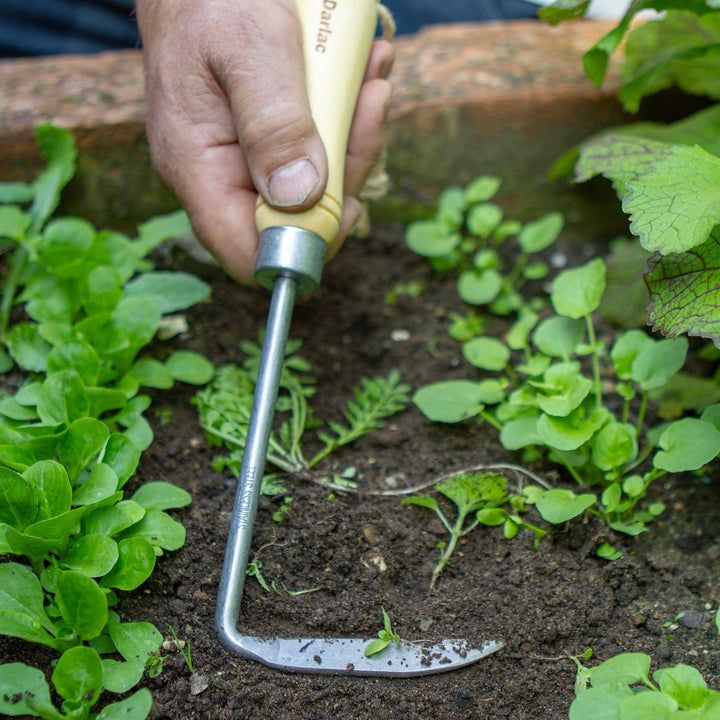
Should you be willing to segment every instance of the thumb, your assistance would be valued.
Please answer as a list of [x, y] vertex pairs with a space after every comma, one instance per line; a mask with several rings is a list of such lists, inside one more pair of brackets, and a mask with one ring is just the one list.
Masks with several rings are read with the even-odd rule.
[[254, 5], [253, 22], [241, 18], [236, 44], [243, 51], [223, 55], [213, 63], [217, 77], [229, 99], [240, 146], [245, 156], [249, 171], [256, 189], [271, 206], [293, 210], [303, 210], [313, 205], [322, 196], [328, 176], [325, 151], [311, 116], [307, 96], [303, 64], [301, 28], [293, 0], [267, 0]]

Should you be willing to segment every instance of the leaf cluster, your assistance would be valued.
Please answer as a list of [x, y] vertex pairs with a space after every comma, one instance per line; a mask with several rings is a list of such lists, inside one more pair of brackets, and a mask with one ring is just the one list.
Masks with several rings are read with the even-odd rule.
[[[630, 220], [630, 229], [645, 249], [655, 254], [644, 276], [650, 293], [649, 322], [671, 338], [682, 333], [709, 338], [720, 345], [720, 324], [716, 291], [719, 260], [717, 227], [720, 190], [720, 141], [719, 106], [713, 106], [668, 126], [643, 122], [616, 128], [589, 139], [564, 159], [557, 167], [575, 163], [575, 179], [582, 182], [599, 173], [610, 179]], [[720, 7], [715, 0], [633, 0], [622, 20], [584, 55], [585, 72], [597, 85], [603, 81], [609, 57], [626, 37], [623, 78], [618, 95], [629, 111], [637, 111], [643, 97], [674, 85], [689, 93], [719, 99], [720, 41]], [[553, 24], [582, 14], [588, 3], [577, 0], [560, 0], [539, 13]], [[631, 21], [637, 13], [651, 8], [663, 14], [631, 29]]]
[[[524, 225], [515, 220], [505, 219], [502, 209], [492, 201], [500, 186], [500, 179], [481, 175], [464, 188], [452, 187], [442, 192], [433, 219], [412, 222], [407, 228], [406, 241], [411, 250], [428, 258], [432, 267], [439, 272], [458, 271], [457, 285], [458, 293], [465, 302], [473, 306], [488, 306], [490, 312], [500, 315], [507, 315], [527, 305], [519, 290], [529, 280], [543, 279], [549, 271], [547, 263], [533, 256], [553, 244], [563, 227], [564, 219], [560, 213], [552, 212]], [[482, 325], [472, 313], [464, 320], [460, 317], [454, 333], [466, 338], [471, 336], [473, 324], [480, 332]], [[510, 255], [513, 259], [512, 267], [504, 267], [503, 255]]]
[[387, 646], [393, 642], [399, 643], [401, 640], [400, 636], [393, 630], [389, 616], [384, 608], [385, 607], [381, 607], [383, 618], [383, 626], [378, 632], [378, 638], [370, 642], [365, 648], [364, 653], [365, 657], [370, 657], [383, 651]]
[[[476, 368], [500, 374], [480, 381], [454, 380], [437, 382], [419, 389], [412, 398], [426, 416], [439, 422], [457, 422], [477, 416], [498, 428], [502, 445], [509, 450], [523, 450], [532, 457], [546, 451], [550, 459], [565, 466], [581, 486], [600, 486], [599, 494], [558, 489], [527, 488], [524, 501], [534, 505], [546, 521], [561, 524], [593, 507], [615, 530], [631, 534], [643, 532], [647, 523], [664, 508], [658, 503], [641, 510], [636, 507], [652, 481], [668, 472], [696, 471], [720, 453], [719, 405], [708, 406], [699, 418], [688, 417], [653, 428], [646, 427], [645, 412], [650, 393], [662, 388], [677, 376], [686, 359], [688, 344], [685, 338], [656, 340], [638, 329], [620, 333], [609, 348], [597, 338], [592, 320], [605, 288], [605, 262], [598, 258], [583, 266], [563, 271], [554, 278], [550, 298], [554, 313], [542, 317], [529, 310], [522, 312], [503, 340], [480, 336], [464, 343], [463, 354]], [[647, 460], [652, 466], [643, 472], [639, 468]]]
[[[146, 672], [159, 674], [161, 634], [149, 623], [124, 623], [113, 609], [119, 591], [135, 590], [150, 576], [158, 556], [184, 545], [185, 528], [165, 511], [189, 504], [190, 494], [165, 482], [147, 483], [126, 500], [122, 489], [135, 472], [142, 452], [152, 442], [152, 431], [143, 414], [151, 403], [140, 387], [169, 388], [177, 381], [206, 383], [214, 373], [211, 363], [196, 353], [179, 351], [164, 362], [138, 355], [158, 332], [165, 316], [208, 297], [207, 285], [187, 274], [155, 272], [146, 255], [164, 239], [187, 229], [187, 219], [178, 213], [141, 225], [136, 240], [110, 231], [99, 232], [79, 218], [48, 219], [58, 203], [60, 190], [74, 173], [75, 143], [67, 131], [42, 125], [37, 136], [49, 166], [32, 185], [0, 183], [0, 233], [14, 248], [3, 292], [1, 337], [6, 351], [0, 358], [4, 371], [16, 364], [24, 377], [17, 392], [0, 396], [0, 554], [26, 559], [29, 565], [11, 560], [0, 564], [0, 634], [45, 645], [61, 653], [52, 678], [56, 693], [63, 699], [62, 713], [53, 706], [43, 673], [17, 662], [0, 666], [0, 710], [7, 715], [28, 714], [45, 718], [86, 718], [103, 690], [126, 694]], [[151, 696], [144, 690], [105, 708], [97, 717], [146, 718]]]
[[580, 681], [576, 683], [576, 697], [570, 708], [568, 720], [649, 720], [653, 718], [670, 718], [674, 715], [685, 718], [710, 720], [717, 717], [720, 712], [720, 692], [708, 688], [697, 668], [684, 664], [658, 669], [650, 675], [651, 657], [641, 653], [624, 653], [612, 657], [592, 669], [584, 668], [578, 661], [578, 677]]

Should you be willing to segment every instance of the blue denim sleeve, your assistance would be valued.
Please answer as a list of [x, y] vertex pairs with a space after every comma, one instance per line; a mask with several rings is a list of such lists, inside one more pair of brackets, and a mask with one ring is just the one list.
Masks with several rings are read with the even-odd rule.
[[[139, 35], [134, 16], [134, 0], [0, 0], [0, 57], [7, 57], [98, 52], [103, 50], [139, 47]], [[427, 25], [438, 23], [495, 21], [535, 17], [538, 6], [525, 0], [383, 0], [395, 17], [399, 34], [413, 33]]]

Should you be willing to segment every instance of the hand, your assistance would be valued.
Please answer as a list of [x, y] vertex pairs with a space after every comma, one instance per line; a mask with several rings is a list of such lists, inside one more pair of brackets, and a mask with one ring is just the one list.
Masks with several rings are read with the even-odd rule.
[[[322, 196], [327, 178], [325, 151], [310, 115], [305, 89], [299, 22], [293, 0], [137, 0], [138, 21], [143, 40], [148, 111], [147, 129], [154, 165], [185, 206], [198, 237], [235, 279], [251, 284], [258, 240], [253, 217], [258, 193], [272, 206], [292, 211], [309, 209]], [[381, 152], [384, 118], [391, 94], [391, 86], [386, 80], [394, 57], [391, 44], [381, 40], [374, 43], [351, 130], [345, 174], [345, 203], [339, 235], [329, 253], [335, 251], [351, 228], [361, 209], [354, 198]]]

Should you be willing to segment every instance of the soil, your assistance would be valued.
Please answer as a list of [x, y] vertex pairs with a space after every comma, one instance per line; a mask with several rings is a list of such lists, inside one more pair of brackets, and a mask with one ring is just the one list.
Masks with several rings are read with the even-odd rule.
[[[479, 528], [464, 538], [433, 593], [427, 589], [444, 529], [429, 511], [370, 493], [397, 487], [427, 484], [451, 470], [482, 463], [520, 463], [520, 458], [502, 449], [492, 428], [472, 421], [449, 427], [428, 422], [413, 405], [385, 427], [341, 451], [319, 468], [321, 476], [355, 465], [360, 492], [329, 496], [328, 489], [306, 479], [290, 479], [291, 511], [282, 524], [272, 521], [281, 499], [262, 500], [253, 536], [266, 579], [293, 590], [320, 588], [295, 597], [266, 592], [250, 577], [246, 584], [239, 623], [243, 632], [264, 636], [374, 636], [381, 626], [383, 605], [403, 639], [501, 639], [506, 648], [468, 667], [443, 674], [409, 679], [287, 674], [226, 652], [218, 643], [213, 620], [216, 593], [235, 490], [234, 478], [214, 472], [210, 461], [220, 450], [207, 445], [191, 402], [194, 389], [186, 387], [154, 395], [154, 440], [129, 488], [159, 478], [185, 487], [194, 496], [191, 506], [173, 514], [187, 527], [187, 545], [160, 558], [153, 575], [138, 592], [123, 595], [118, 610], [125, 621], [149, 620], [164, 632], [168, 659], [161, 677], [145, 681], [155, 697], [152, 717], [158, 720], [288, 718], [300, 720], [386, 718], [559, 720], [567, 717], [576, 672], [572, 656], [592, 647], [592, 665], [622, 651], [651, 653], [655, 668], [682, 662], [696, 666], [713, 688], [720, 688], [718, 635], [711, 612], [720, 602], [720, 483], [692, 475], [672, 478], [652, 489], [652, 499], [664, 501], [669, 509], [638, 539], [612, 533], [594, 517], [551, 528], [536, 549], [529, 531], [508, 542], [499, 528]], [[326, 270], [321, 289], [297, 303], [291, 336], [304, 339], [302, 354], [311, 363], [319, 389], [312, 402], [317, 418], [339, 419], [346, 399], [361, 377], [383, 375], [398, 367], [412, 388], [447, 377], [474, 377], [446, 330], [450, 313], [461, 309], [452, 283], [431, 274], [424, 261], [405, 251], [399, 227], [376, 230], [369, 239], [350, 242]], [[240, 340], [255, 339], [266, 321], [267, 292], [238, 286], [216, 271], [205, 271], [213, 285], [213, 298], [188, 312], [189, 333], [152, 349], [159, 356], [177, 346], [202, 351], [217, 364], [241, 361]], [[396, 304], [385, 303], [385, 295], [396, 283], [421, 280], [425, 288], [417, 299], [401, 294]], [[8, 658], [48, 663], [47, 652], [11, 642]], [[531, 468], [552, 484], [572, 486], [571, 479], [546, 464]], [[191, 648], [195, 679], [174, 645], [169, 625]], [[596, 558], [595, 549], [606, 539], [624, 552], [614, 563]], [[527, 521], [546, 527], [533, 509]]]

